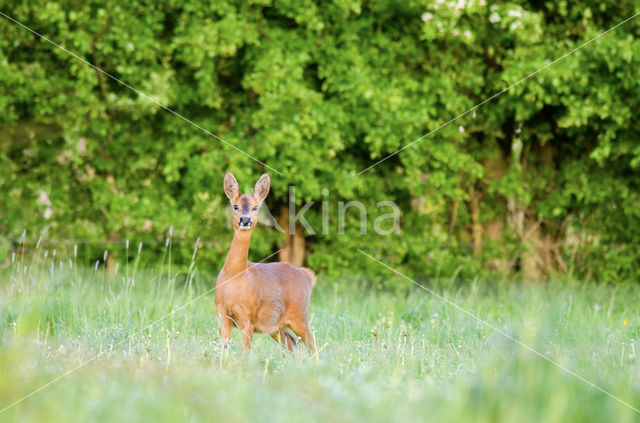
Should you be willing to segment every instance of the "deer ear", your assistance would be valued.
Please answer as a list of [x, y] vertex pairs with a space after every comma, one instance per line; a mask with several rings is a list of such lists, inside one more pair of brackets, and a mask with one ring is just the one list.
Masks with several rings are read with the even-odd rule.
[[228, 198], [233, 201], [238, 197], [239, 193], [239, 187], [237, 181], [231, 172], [226, 172], [224, 176], [224, 191]]
[[268, 173], [264, 173], [259, 179], [255, 186], [253, 195], [255, 199], [259, 200], [261, 203], [265, 199], [269, 192], [270, 186], [270, 177]]

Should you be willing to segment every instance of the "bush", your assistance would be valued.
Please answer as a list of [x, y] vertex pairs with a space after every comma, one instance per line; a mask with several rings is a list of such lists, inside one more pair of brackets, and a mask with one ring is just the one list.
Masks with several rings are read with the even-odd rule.
[[[204, 241], [200, 257], [214, 267], [221, 265], [230, 237], [221, 185], [223, 171], [232, 170], [242, 185], [253, 184], [261, 172], [272, 171], [272, 193], [266, 202], [277, 218], [286, 211], [288, 185], [296, 185], [298, 208], [306, 201], [329, 201], [331, 213], [329, 235], [306, 233], [306, 262], [317, 270], [332, 274], [384, 272], [354, 248], [363, 248], [404, 271], [423, 276], [449, 275], [459, 268], [462, 276], [518, 273], [529, 280], [571, 270], [577, 277], [611, 281], [638, 280], [640, 268], [636, 246], [640, 240], [640, 212], [638, 124], [640, 48], [638, 20], [630, 21], [362, 174], [357, 173], [636, 13], [635, 1], [613, 1], [535, 4], [523, 1], [487, 5], [479, 1], [459, 3], [341, 1], [320, 5], [310, 2], [186, 2], [68, 2], [15, 4], [4, 12], [143, 93], [138, 94], [8, 20], [0, 19], [0, 94], [0, 183], [3, 193], [0, 232], [16, 240], [26, 227], [31, 237], [78, 238], [98, 243], [128, 238], [163, 243], [170, 225], [183, 242], [175, 254], [188, 263], [196, 237]], [[381, 236], [370, 230], [363, 236], [356, 224], [337, 234], [336, 212], [338, 201], [361, 200], [375, 219], [377, 202], [393, 201], [402, 209], [401, 233]], [[279, 232], [263, 230], [253, 240], [252, 256], [261, 259], [284, 241]], [[266, 164], [255, 161], [150, 101], [158, 101]], [[309, 221], [321, 222], [318, 203], [307, 214]]]

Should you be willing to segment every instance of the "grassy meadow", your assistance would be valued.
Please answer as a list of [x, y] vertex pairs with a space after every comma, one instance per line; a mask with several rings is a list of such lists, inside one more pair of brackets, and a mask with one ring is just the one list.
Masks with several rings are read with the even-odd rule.
[[[0, 414], [1, 422], [78, 421], [228, 422], [255, 421], [428, 421], [529, 422], [640, 421], [640, 414], [405, 280], [394, 281], [395, 290], [383, 290], [365, 280], [320, 278], [312, 297], [310, 312], [318, 347], [317, 355], [302, 349], [291, 355], [265, 335], [255, 335], [252, 351], [240, 353], [240, 331], [234, 330], [231, 347], [224, 349], [219, 340], [213, 302], [214, 269], [199, 269], [195, 263], [187, 270], [170, 269], [168, 258], [154, 267], [135, 259], [119, 264], [116, 272], [106, 272], [102, 264], [89, 268], [77, 266], [74, 256], [53, 258], [39, 248], [29, 259], [18, 254], [11, 265], [0, 272], [0, 410], [69, 371], [65, 376]], [[612, 286], [562, 281], [526, 285], [500, 281], [430, 282], [431, 289], [635, 407], [640, 409], [640, 289], [632, 285]]]

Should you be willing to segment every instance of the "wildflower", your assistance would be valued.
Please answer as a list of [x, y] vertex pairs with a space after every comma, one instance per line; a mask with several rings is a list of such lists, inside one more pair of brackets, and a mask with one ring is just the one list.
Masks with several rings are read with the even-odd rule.
[[628, 320], [624, 319], [623, 321], [623, 325], [625, 325], [625, 327], [628, 323]]

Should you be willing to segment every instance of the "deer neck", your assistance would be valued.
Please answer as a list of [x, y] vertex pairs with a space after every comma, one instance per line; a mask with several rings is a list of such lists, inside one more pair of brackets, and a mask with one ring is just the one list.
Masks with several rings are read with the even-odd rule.
[[245, 271], [248, 266], [248, 254], [252, 230], [239, 230], [239, 229], [234, 232], [234, 236], [227, 256], [223, 267], [223, 271], [226, 277], [235, 275]]

